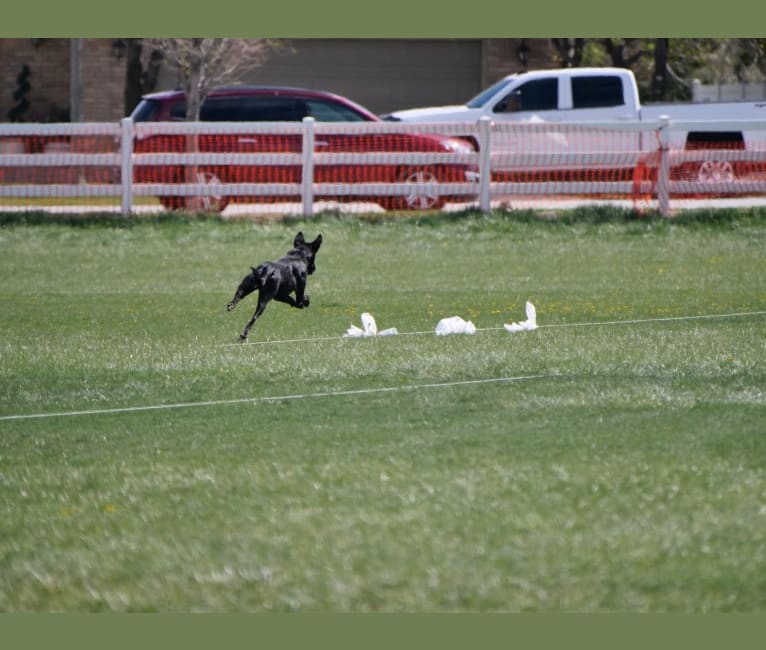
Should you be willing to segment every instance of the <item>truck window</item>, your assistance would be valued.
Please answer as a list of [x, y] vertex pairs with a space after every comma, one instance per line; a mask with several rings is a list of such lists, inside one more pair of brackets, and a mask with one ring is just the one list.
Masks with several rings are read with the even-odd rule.
[[507, 96], [495, 105], [492, 112], [533, 111], [557, 110], [558, 106], [558, 80], [553, 78], [529, 81], [516, 88]]
[[619, 106], [625, 104], [624, 99], [621, 79], [617, 76], [584, 76], [572, 78], [573, 109], [594, 108], [601, 108]]
[[[466, 103], [467, 107], [472, 108], [481, 108], [503, 87], [508, 84], [508, 78], [503, 78], [482, 91]], [[513, 75], [514, 78], [517, 75]]]

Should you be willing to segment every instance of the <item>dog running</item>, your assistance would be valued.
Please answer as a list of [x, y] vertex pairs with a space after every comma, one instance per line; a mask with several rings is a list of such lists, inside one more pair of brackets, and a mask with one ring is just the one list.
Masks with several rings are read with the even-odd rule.
[[[257, 307], [253, 316], [247, 324], [239, 337], [243, 343], [247, 338], [250, 330], [271, 300], [276, 300], [301, 309], [309, 306], [309, 296], [304, 294], [308, 275], [315, 273], [315, 257], [322, 243], [321, 233], [313, 242], [306, 242], [302, 232], [298, 232], [293, 243], [293, 247], [284, 257], [272, 262], [266, 262], [252, 268], [252, 272], [241, 281], [231, 301], [227, 306], [227, 311], [232, 311], [244, 297], [257, 290], [259, 294]], [[289, 295], [294, 292], [295, 298]]]

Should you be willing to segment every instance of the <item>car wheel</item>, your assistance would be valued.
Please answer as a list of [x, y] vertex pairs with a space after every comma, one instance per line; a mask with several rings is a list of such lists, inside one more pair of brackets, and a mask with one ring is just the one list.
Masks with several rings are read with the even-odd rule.
[[177, 197], [182, 199], [184, 208], [191, 211], [204, 212], [222, 212], [228, 204], [228, 198], [222, 195], [218, 188], [221, 184], [220, 180], [213, 172], [198, 171], [196, 175], [196, 183], [202, 185], [206, 185], [208, 190], [199, 196]]
[[[198, 171], [195, 176], [195, 183], [211, 186], [209, 191], [200, 196], [159, 196], [158, 199], [164, 208], [171, 211], [182, 210], [201, 212], [222, 212], [229, 203], [228, 197], [222, 196], [220, 191], [216, 191], [214, 187], [221, 184], [220, 180], [213, 172]], [[164, 182], [179, 183], [183, 182], [183, 170], [177, 170], [172, 175], [171, 179]]]
[[386, 210], [429, 210], [441, 208], [444, 204], [444, 199], [439, 195], [437, 186], [440, 181], [438, 170], [430, 167], [413, 167], [402, 170], [398, 177], [397, 182], [410, 184], [411, 188], [406, 194], [393, 197], [387, 197], [380, 202]]
[[162, 206], [167, 210], [178, 210], [182, 208], [184, 204], [184, 197], [176, 196], [160, 196], [158, 198]]

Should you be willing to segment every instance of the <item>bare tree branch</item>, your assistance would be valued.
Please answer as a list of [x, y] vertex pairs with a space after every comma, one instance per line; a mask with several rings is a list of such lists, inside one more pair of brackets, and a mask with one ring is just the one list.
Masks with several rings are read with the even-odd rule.
[[192, 38], [164, 38], [162, 39], [145, 39], [145, 51], [157, 50], [162, 52], [167, 64], [177, 69], [187, 96], [187, 120], [198, 120], [200, 107], [213, 87], [241, 80], [243, 74], [265, 63], [275, 50], [282, 45], [281, 41], [273, 39]]

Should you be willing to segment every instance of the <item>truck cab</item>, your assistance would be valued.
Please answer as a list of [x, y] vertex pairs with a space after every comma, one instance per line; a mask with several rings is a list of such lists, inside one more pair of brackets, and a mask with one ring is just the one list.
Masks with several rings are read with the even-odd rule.
[[640, 107], [636, 82], [631, 70], [616, 68], [575, 68], [563, 70], [545, 70], [507, 76], [486, 89], [463, 105], [413, 109], [398, 111], [384, 117], [389, 120], [410, 122], [465, 121], [473, 122], [486, 115], [496, 122], [541, 120], [548, 122], [568, 122], [634, 120], [639, 119]]

